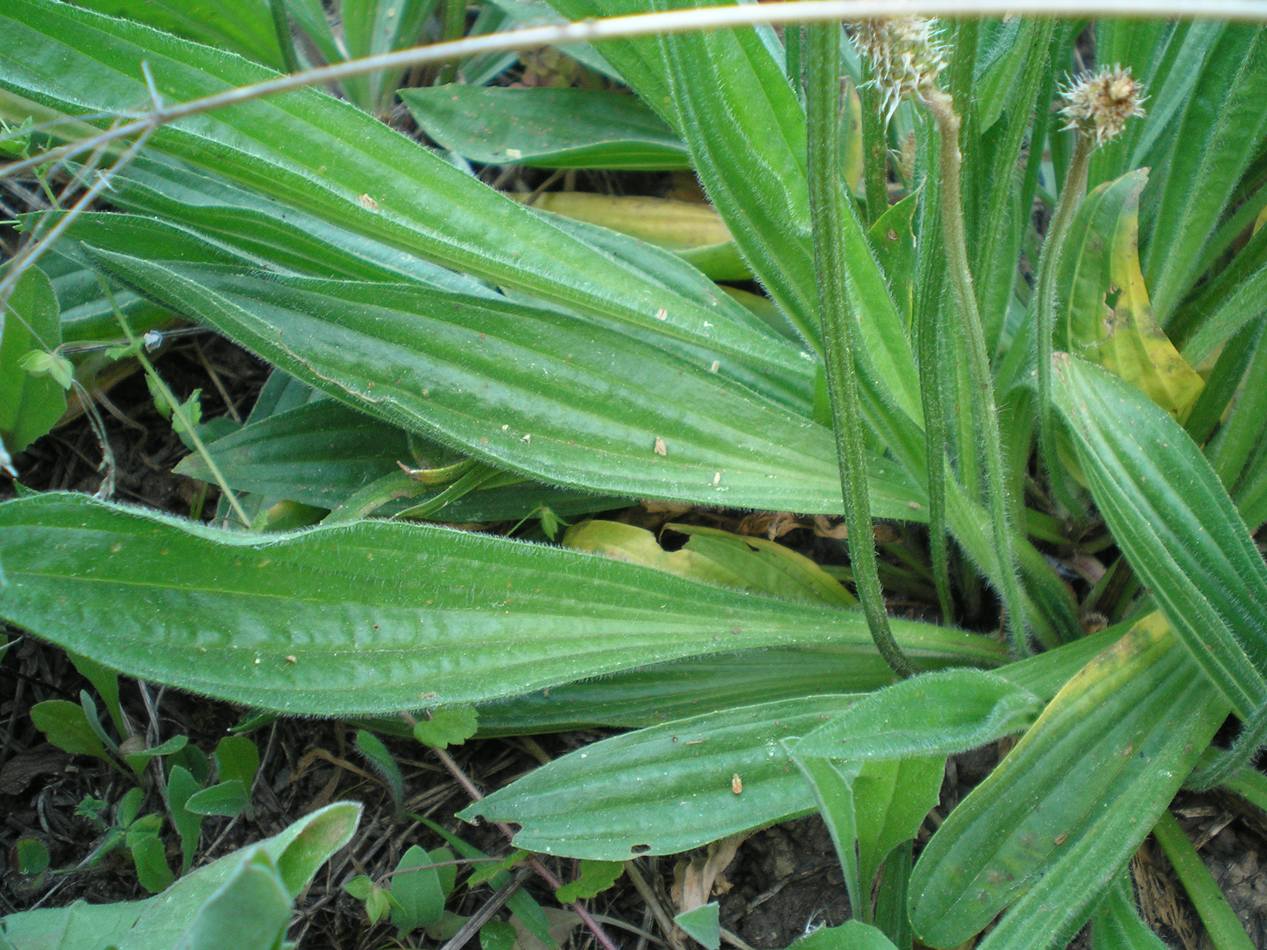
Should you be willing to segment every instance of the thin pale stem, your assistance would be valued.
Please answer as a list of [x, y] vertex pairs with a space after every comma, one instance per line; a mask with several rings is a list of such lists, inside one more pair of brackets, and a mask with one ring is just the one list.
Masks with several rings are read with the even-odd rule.
[[960, 182], [962, 163], [958, 142], [960, 123], [951, 96], [934, 87], [924, 92], [923, 100], [938, 127], [939, 143], [941, 219], [948, 271], [957, 307], [956, 330], [968, 358], [972, 420], [986, 472], [986, 484], [994, 544], [1000, 564], [1000, 592], [1007, 615], [1007, 626], [1015, 652], [1023, 656], [1029, 653], [1023, 600], [1017, 573], [1001, 436], [990, 365], [967, 252]]
[[1082, 507], [1075, 489], [1071, 486], [1058, 456], [1056, 440], [1057, 426], [1052, 397], [1052, 354], [1058, 304], [1057, 278], [1062, 250], [1078, 205], [1085, 190], [1093, 145], [1090, 135], [1079, 134], [1068, 170], [1040, 257], [1037, 282], [1035, 339], [1038, 398], [1038, 414], [1040, 455], [1046, 467], [1053, 496], [1062, 507], [1075, 515]]
[[915, 670], [898, 645], [890, 628], [879, 577], [870, 510], [861, 403], [856, 375], [857, 328], [846, 291], [842, 220], [844, 196], [838, 164], [840, 129], [838, 113], [842, 30], [836, 23], [810, 27], [807, 47], [808, 77], [806, 92], [810, 206], [826, 372], [848, 530], [847, 540], [857, 593], [876, 647], [896, 674], [909, 677]]

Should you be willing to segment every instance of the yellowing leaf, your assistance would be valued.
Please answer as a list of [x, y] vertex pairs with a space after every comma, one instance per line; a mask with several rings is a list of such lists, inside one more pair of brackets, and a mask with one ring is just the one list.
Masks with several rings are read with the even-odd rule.
[[1137, 170], [1098, 187], [1088, 196], [1075, 221], [1073, 239], [1062, 265], [1062, 294], [1067, 298], [1067, 346], [1079, 356], [1098, 363], [1144, 391], [1155, 402], [1177, 418], [1184, 419], [1205, 385], [1201, 377], [1184, 359], [1155, 320], [1139, 262], [1138, 241], [1140, 193], [1147, 181], [1147, 170]]

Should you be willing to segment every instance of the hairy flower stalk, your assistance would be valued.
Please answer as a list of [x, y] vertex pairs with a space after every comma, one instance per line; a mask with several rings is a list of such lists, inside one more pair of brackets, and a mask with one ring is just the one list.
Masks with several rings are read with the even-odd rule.
[[1061, 114], [1067, 121], [1066, 129], [1077, 130], [1074, 150], [1040, 257], [1037, 274], [1035, 341], [1038, 391], [1039, 450], [1048, 474], [1050, 487], [1057, 502], [1070, 512], [1076, 512], [1081, 507], [1076, 490], [1069, 483], [1058, 457], [1055, 442], [1055, 412], [1052, 401], [1052, 365], [1053, 343], [1058, 305], [1057, 280], [1061, 255], [1076, 209], [1085, 191], [1091, 155], [1095, 149], [1117, 137], [1131, 117], [1143, 115], [1142, 88], [1127, 69], [1113, 66], [1079, 76], [1061, 90]]
[[841, 29], [836, 23], [808, 28], [807, 59], [808, 71], [806, 93], [810, 206], [826, 372], [848, 530], [847, 542], [857, 591], [875, 646], [896, 674], [909, 677], [915, 670], [898, 645], [890, 627], [879, 577], [871, 517], [865, 449], [860, 424], [862, 413], [855, 365], [858, 328], [849, 302], [845, 273], [842, 216], [850, 213], [839, 172], [840, 139], [839, 116]]
[[887, 112], [891, 115], [902, 98], [911, 97], [925, 106], [937, 127], [940, 180], [940, 215], [948, 269], [956, 303], [955, 330], [968, 357], [972, 419], [984, 465], [994, 544], [1000, 564], [1000, 592], [1007, 615], [1007, 625], [1015, 653], [1029, 654], [1024, 605], [1017, 572], [1001, 439], [990, 362], [969, 263], [960, 183], [962, 162], [959, 146], [960, 121], [952, 96], [940, 88], [937, 80], [946, 63], [932, 20], [906, 17], [879, 21], [867, 20], [855, 25], [854, 39], [873, 66], [877, 83], [884, 91]]

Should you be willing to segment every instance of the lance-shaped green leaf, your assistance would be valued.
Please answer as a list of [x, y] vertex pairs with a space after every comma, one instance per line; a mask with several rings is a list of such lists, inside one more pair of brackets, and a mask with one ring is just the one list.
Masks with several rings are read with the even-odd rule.
[[[220, 530], [64, 494], [44, 494], [0, 504], [0, 554], [8, 584], [0, 592], [0, 616], [52, 642], [133, 676], [251, 705], [299, 714], [334, 716], [486, 700], [669, 659], [759, 647], [824, 643], [872, 656], [864, 622], [854, 611], [805, 606], [692, 583], [659, 572], [584, 554], [420, 525], [372, 522], [264, 537]], [[995, 645], [978, 636], [908, 621], [894, 623], [907, 654], [991, 665], [999, 654]]]
[[[840, 691], [855, 693], [870, 692], [894, 681], [892, 672], [879, 656], [857, 657], [846, 651], [823, 647], [804, 649], [779, 649], [698, 658], [688, 661], [660, 664], [595, 680], [579, 682], [481, 706], [481, 735], [529, 734], [594, 726], [641, 727], [738, 706]], [[1115, 628], [1075, 641], [997, 671], [1020, 688], [1048, 697], [1095, 655], [1123, 634], [1124, 628]], [[922, 662], [925, 669], [934, 667], [936, 661], [930, 658]]]
[[[164, 950], [179, 946], [220, 946], [196, 942], [199, 937], [224, 936], [224, 920], [219, 916], [234, 910], [225, 902], [246, 898], [239, 889], [248, 885], [241, 877], [250, 877], [264, 856], [269, 886], [290, 905], [329, 857], [350, 840], [359, 820], [361, 805], [340, 801], [296, 821], [278, 835], [231, 853], [185, 876], [160, 895], [145, 900], [94, 905], [79, 900], [68, 907], [32, 910], [0, 919], [0, 939], [18, 947], [59, 947], [116, 946], [121, 950]], [[285, 921], [290, 914], [264, 914], [265, 918]], [[239, 903], [237, 913], [241, 915], [246, 907]]]
[[1198, 277], [1203, 248], [1213, 232], [1247, 169], [1260, 153], [1267, 133], [1267, 111], [1262, 108], [1262, 90], [1267, 84], [1267, 34], [1258, 23], [1228, 25], [1208, 48], [1197, 84], [1185, 101], [1182, 115], [1170, 126], [1175, 134], [1166, 161], [1162, 164], [1156, 187], [1157, 210], [1151, 231], [1154, 236], [1146, 251], [1145, 269], [1158, 318], [1164, 325]]
[[[451, 295], [409, 287], [272, 276], [213, 265], [158, 262], [97, 251], [97, 258], [115, 277], [212, 325], [296, 377], [379, 418], [464, 449], [478, 459], [539, 479], [599, 492], [798, 511], [836, 511], [840, 505], [833, 445], [828, 430], [755, 394], [705, 366], [693, 365], [602, 324], [500, 299]], [[870, 482], [878, 517], [905, 519], [919, 516], [919, 498], [877, 460]], [[638, 367], [636, 374], [613, 375], [612, 366]]]
[[1007, 912], [979, 946], [995, 949], [1060, 946], [1074, 935], [1119, 870], [1133, 854], [1191, 770], [1226, 715], [1228, 707], [1204, 678], [1193, 675], [1193, 665], [1159, 614], [1153, 614], [1069, 681], [1006, 759], [951, 814], [923, 851], [910, 882], [911, 919], [918, 937], [932, 947], [953, 948], [974, 937], [1003, 910]]
[[[452, 268], [562, 304], [762, 361], [775, 356], [760, 340], [721, 316], [733, 305], [719, 289], [712, 309], [671, 291], [627, 265], [587, 245], [352, 106], [313, 88], [236, 105], [165, 125], [153, 134], [148, 146], [345, 227]], [[238, 57], [74, 7], [27, 0], [11, 0], [0, 13], [0, 115], [19, 121], [34, 110], [40, 118], [133, 110], [150, 95], [138, 63], [146, 62], [164, 99], [182, 101], [267, 79], [274, 73]]]
[[[361, 413], [335, 400], [323, 399], [260, 419], [208, 444], [208, 450], [227, 483], [234, 489], [333, 510], [375, 480], [399, 471], [399, 464], [426, 469], [460, 461], [461, 457], [443, 446], [413, 437], [402, 429]], [[443, 507], [441, 519], [452, 522], [518, 521], [546, 507], [563, 519], [629, 505], [629, 499], [511, 479], [515, 484], [491, 483]], [[178, 473], [210, 483], [215, 481], [202, 456], [191, 453], [175, 467]], [[387, 504], [376, 513], [388, 515], [427, 502], [444, 488], [440, 486]]]
[[[810, 242], [804, 113], [782, 70], [753, 29], [686, 34], [660, 38], [661, 55], [680, 130], [690, 151], [692, 164], [755, 274], [808, 341], [818, 340], [813, 254]], [[673, 4], [657, 3], [660, 10]]]
[[[840, 713], [862, 697], [825, 694], [731, 708], [616, 736], [561, 757], [468, 808], [461, 816], [512, 821], [523, 825], [515, 841], [526, 848], [603, 859], [626, 859], [639, 844], [657, 853], [669, 853], [815, 809], [815, 799], [783, 749], [782, 742], [808, 733]], [[1106, 632], [1003, 668], [999, 674], [1043, 696], [1052, 696], [1085, 662], [1121, 634], [1119, 630]], [[870, 854], [880, 856], [909, 817], [909, 800], [882, 805], [878, 796], [868, 808]], [[863, 764], [859, 780], [894, 781], [893, 763], [871, 762]], [[914, 783], [927, 766], [920, 764], [900, 769]], [[496, 705], [481, 711], [481, 726], [499, 714]], [[900, 640], [904, 637], [900, 624], [894, 628]], [[577, 789], [584, 789], [586, 798], [578, 800]]]
[[798, 755], [849, 759], [899, 759], [914, 755], [951, 754], [969, 750], [1028, 727], [1044, 705], [1039, 697], [1001, 677], [982, 671], [962, 669], [920, 675], [903, 681], [865, 697], [841, 715], [807, 735], [794, 747]]
[[1096, 502], [1115, 539], [1196, 662], [1244, 720], [1267, 702], [1267, 617], [1261, 607], [1267, 600], [1267, 566], [1230, 498], [1202, 453], [1178, 424], [1138, 390], [1101, 369], [1066, 354], [1055, 355], [1054, 395]]
[[639, 170], [677, 170], [690, 168], [685, 146], [658, 116], [628, 94], [564, 88], [518, 88], [445, 85], [402, 90], [400, 95], [421, 128], [441, 145], [467, 158], [482, 163], [552, 168], [585, 168]]
[[554, 761], [468, 807], [459, 817], [513, 822], [522, 825], [513, 843], [528, 850], [607, 860], [625, 860], [639, 853], [665, 854], [683, 851], [735, 833], [811, 812], [817, 806], [813, 794], [780, 745], [781, 740], [804, 733], [857, 699], [839, 695], [804, 698], [737, 708], [641, 730], [602, 741]]

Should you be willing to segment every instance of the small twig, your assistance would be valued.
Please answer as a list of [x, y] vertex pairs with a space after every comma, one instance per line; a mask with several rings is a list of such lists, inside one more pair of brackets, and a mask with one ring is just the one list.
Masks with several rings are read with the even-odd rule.
[[17, 281], [24, 272], [35, 264], [77, 217], [85, 211], [108, 186], [112, 175], [130, 162], [141, 150], [155, 129], [153, 124], [140, 129], [140, 134], [108, 170], [99, 174], [96, 181], [90, 186], [72, 208], [58, 218], [57, 222], [37, 241], [31, 243], [14, 257], [6, 275], [0, 282], [0, 310], [4, 307]]
[[456, 934], [439, 949], [441, 950], [459, 950], [466, 945], [523, 884], [531, 872], [527, 869], [521, 869], [508, 883], [497, 891], [476, 913], [469, 917]]
[[669, 946], [675, 950], [684, 950], [683, 945], [676, 935], [676, 928], [672, 919], [663, 907], [654, 891], [638, 869], [634, 860], [625, 862], [625, 873], [652, 913]]

